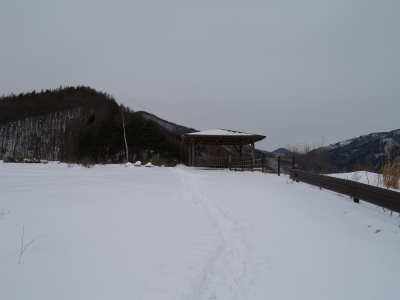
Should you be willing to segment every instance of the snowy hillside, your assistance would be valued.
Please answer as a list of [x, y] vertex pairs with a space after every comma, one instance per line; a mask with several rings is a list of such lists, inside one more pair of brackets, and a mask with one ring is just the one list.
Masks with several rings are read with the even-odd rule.
[[[181, 166], [174, 168], [151, 168], [117, 165], [95, 166], [89, 169], [60, 163], [38, 164], [5, 164], [0, 161], [0, 254], [1, 260], [0, 283], [1, 299], [167, 299], [398, 299], [400, 292], [399, 280], [400, 276], [400, 217], [364, 202], [357, 204], [347, 197], [301, 183], [293, 183], [288, 177], [247, 172], [232, 172], [225, 170], [198, 170]], [[24, 246], [39, 235], [24, 251], [19, 265], [23, 225], [24, 229]]]
[[373, 133], [369, 134], [343, 141], [342, 141], [322, 148], [325, 150], [332, 150], [346, 146], [350, 144], [350, 143], [357, 142], [358, 147], [366, 144], [372, 141], [381, 139], [390, 138], [393, 133], [398, 135], [400, 134], [400, 130], [396, 130], [398, 131], [389, 132], [385, 132]]
[[400, 130], [392, 130], [394, 131], [387, 132], [373, 133], [344, 141], [318, 149], [315, 151], [326, 150], [330, 155], [332, 164], [339, 169], [351, 169], [358, 164], [369, 167], [371, 169], [379, 170], [382, 166], [382, 162], [390, 150], [392, 157], [398, 156], [400, 159]]

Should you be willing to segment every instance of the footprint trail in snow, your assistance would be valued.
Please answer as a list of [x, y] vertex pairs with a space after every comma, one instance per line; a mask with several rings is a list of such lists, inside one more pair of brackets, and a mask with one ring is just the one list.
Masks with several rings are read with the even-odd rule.
[[202, 174], [177, 168], [176, 171], [182, 180], [182, 189], [179, 195], [197, 205], [202, 209], [207, 217], [207, 222], [189, 247], [178, 257], [166, 265], [149, 279], [142, 293], [142, 300], [173, 299], [245, 299], [251, 285], [256, 265], [253, 259], [254, 242], [247, 233], [250, 229], [242, 219], [239, 223], [237, 218], [218, 202], [218, 198], [201, 178]]

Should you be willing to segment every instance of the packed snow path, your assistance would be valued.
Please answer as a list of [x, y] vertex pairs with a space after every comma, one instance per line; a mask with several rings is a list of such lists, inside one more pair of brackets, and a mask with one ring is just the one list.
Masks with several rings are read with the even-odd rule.
[[[4, 164], [0, 162], [0, 213], [0, 257], [1, 261], [0, 280], [1, 299], [8, 299], [241, 299], [397, 299], [400, 292], [400, 217], [364, 202], [356, 204], [346, 197], [301, 183], [294, 183], [286, 177], [247, 172], [232, 172], [225, 170], [198, 170], [184, 167], [170, 168], [141, 168], [112, 165], [87, 168], [54, 163], [46, 165], [24, 164]], [[18, 265], [23, 225], [25, 228], [25, 244], [38, 235], [46, 235], [30, 244]]]
[[231, 214], [226, 207], [222, 207], [210, 188], [202, 179], [201, 172], [189, 172], [181, 168], [175, 170], [182, 180], [182, 189], [179, 196], [192, 202], [200, 208], [208, 219], [200, 233], [185, 252], [167, 265], [150, 279], [142, 296], [142, 300], [159, 299], [236, 299], [245, 297], [252, 281], [251, 277], [254, 273], [251, 252], [254, 248], [251, 239], [246, 239], [246, 231], [250, 229]]

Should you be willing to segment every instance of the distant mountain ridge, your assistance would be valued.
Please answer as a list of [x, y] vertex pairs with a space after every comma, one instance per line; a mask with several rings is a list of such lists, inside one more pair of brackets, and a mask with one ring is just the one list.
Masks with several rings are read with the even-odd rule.
[[198, 130], [180, 125], [165, 120], [156, 116], [156, 115], [149, 113], [145, 111], [138, 111], [135, 113], [140, 115], [144, 118], [148, 120], [151, 120], [156, 123], [173, 133], [175, 135], [183, 136], [184, 135], [188, 133], [197, 132], [198, 132]]
[[271, 152], [270, 153], [276, 156], [281, 156], [290, 155], [290, 150], [280, 147], [282, 148], [279, 148]]
[[392, 158], [400, 157], [400, 128], [394, 131], [373, 133], [350, 139], [317, 149], [314, 151], [327, 151], [331, 158], [331, 163], [340, 169], [354, 167], [358, 164], [368, 166], [374, 169], [380, 169], [384, 160], [390, 151]]
[[364, 135], [335, 143], [328, 146], [317, 148], [305, 153], [297, 152], [296, 146], [292, 151], [285, 148], [278, 148], [270, 153], [275, 156], [296, 156], [301, 170], [312, 171], [342, 172], [359, 170], [361, 169], [379, 172], [388, 156], [400, 162], [400, 129], [388, 132], [378, 132]]

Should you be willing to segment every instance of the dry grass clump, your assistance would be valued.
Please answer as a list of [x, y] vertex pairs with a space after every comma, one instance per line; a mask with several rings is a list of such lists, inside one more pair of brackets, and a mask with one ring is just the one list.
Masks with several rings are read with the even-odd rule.
[[150, 160], [146, 161], [142, 161], [142, 164], [144, 164], [148, 162], [149, 161], [155, 166], [173, 167], [177, 165], [178, 161], [173, 159], [157, 156], [153, 156]]
[[82, 158], [79, 162], [81, 165], [87, 168], [92, 168], [95, 163], [92, 159], [87, 156], [86, 156]]
[[399, 185], [400, 177], [400, 163], [396, 162], [388, 155], [386, 159], [386, 161], [383, 165], [380, 176], [381, 176], [381, 181], [386, 188], [400, 189], [400, 183]]

